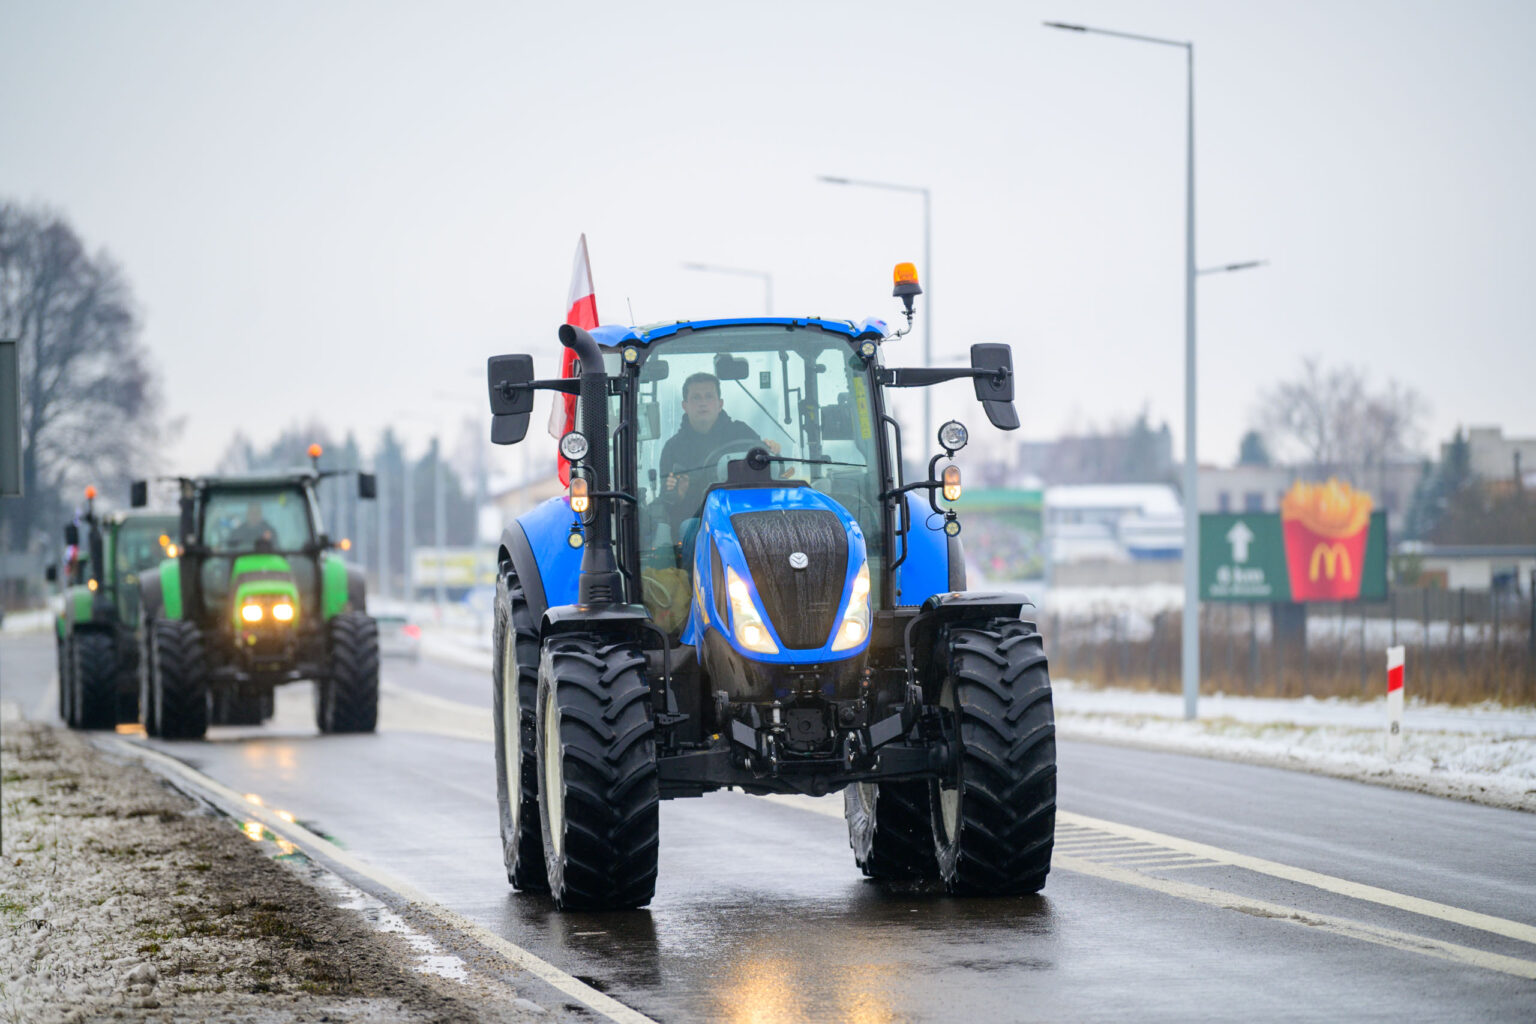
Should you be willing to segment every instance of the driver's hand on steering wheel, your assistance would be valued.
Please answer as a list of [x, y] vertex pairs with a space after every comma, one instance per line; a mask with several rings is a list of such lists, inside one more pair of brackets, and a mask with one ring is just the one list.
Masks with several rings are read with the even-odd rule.
[[667, 492], [680, 498], [686, 495], [689, 484], [689, 478], [687, 474], [668, 474], [665, 485]]
[[760, 439], [771, 455], [777, 456], [782, 453], [781, 445], [776, 441], [769, 439]]

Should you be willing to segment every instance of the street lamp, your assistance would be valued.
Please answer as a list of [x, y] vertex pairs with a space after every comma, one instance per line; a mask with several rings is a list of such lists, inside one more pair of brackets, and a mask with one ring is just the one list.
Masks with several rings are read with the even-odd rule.
[[764, 285], [765, 315], [773, 316], [773, 276], [770, 272], [750, 269], [695, 262], [683, 262], [682, 267], [689, 270], [760, 278]]
[[1200, 675], [1199, 660], [1199, 549], [1197, 491], [1196, 392], [1195, 237], [1193, 43], [1056, 22], [1043, 22], [1046, 27], [1076, 32], [1102, 35], [1185, 49], [1187, 65], [1186, 184], [1185, 309], [1185, 453], [1183, 479], [1184, 529], [1183, 566], [1185, 588], [1182, 637], [1182, 683], [1185, 719], [1196, 718]]
[[[931, 195], [928, 187], [824, 175], [820, 175], [817, 180], [830, 184], [865, 187], [920, 194], [923, 202], [923, 259], [922, 282], [924, 290], [925, 314], [923, 318], [923, 366], [933, 366], [931, 336], [933, 289], [931, 265]], [[932, 388], [923, 388], [923, 436], [926, 444], [933, 437], [931, 403]]]

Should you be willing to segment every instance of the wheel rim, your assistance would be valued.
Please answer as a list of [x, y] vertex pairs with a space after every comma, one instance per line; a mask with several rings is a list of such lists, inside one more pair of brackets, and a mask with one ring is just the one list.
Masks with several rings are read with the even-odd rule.
[[[957, 769], [957, 777], [953, 786], [945, 787], [941, 781], [939, 789], [939, 798], [941, 819], [947, 841], [953, 841], [957, 834], [959, 826], [960, 796], [960, 782]], [[951, 713], [954, 729], [955, 742], [958, 743], [959, 731], [959, 717], [953, 680], [946, 680], [940, 699], [940, 706]]]
[[548, 816], [551, 849], [557, 859], [563, 854], [563, 768], [555, 692], [553, 685], [547, 693], [544, 712], [545, 730], [544, 752], [545, 768], [545, 792], [543, 796]]
[[515, 634], [509, 621], [503, 661], [503, 700], [504, 770], [514, 840], [517, 836], [521, 806], [521, 719], [518, 698], [518, 671], [515, 662]]

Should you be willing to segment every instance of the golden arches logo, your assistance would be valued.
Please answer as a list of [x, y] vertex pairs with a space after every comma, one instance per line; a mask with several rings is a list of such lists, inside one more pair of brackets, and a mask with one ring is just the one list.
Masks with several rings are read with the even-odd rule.
[[1352, 564], [1349, 553], [1342, 543], [1319, 543], [1315, 546], [1310, 558], [1308, 576], [1310, 581], [1318, 581], [1321, 571], [1330, 580], [1336, 578], [1341, 567], [1343, 579], [1348, 580], [1353, 579]]

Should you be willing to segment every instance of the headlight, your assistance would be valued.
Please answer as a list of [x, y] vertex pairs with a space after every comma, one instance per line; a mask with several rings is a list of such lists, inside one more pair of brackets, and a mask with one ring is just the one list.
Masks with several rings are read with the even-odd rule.
[[248, 623], [256, 623], [262, 620], [264, 613], [263, 609], [260, 604], [252, 603], [247, 603], [242, 606], [241, 611], [241, 616], [244, 621]]
[[758, 653], [775, 654], [780, 652], [767, 627], [758, 613], [749, 588], [733, 569], [727, 568], [727, 592], [735, 638], [742, 647]]
[[860, 568], [853, 582], [847, 611], [837, 629], [831, 649], [835, 651], [847, 650], [858, 646], [865, 641], [869, 633], [871, 612], [870, 599], [870, 579], [867, 561]]
[[272, 609], [272, 614], [274, 619], [281, 622], [288, 622], [292, 620], [294, 616], [294, 609], [292, 603], [282, 602], [274, 605]]

